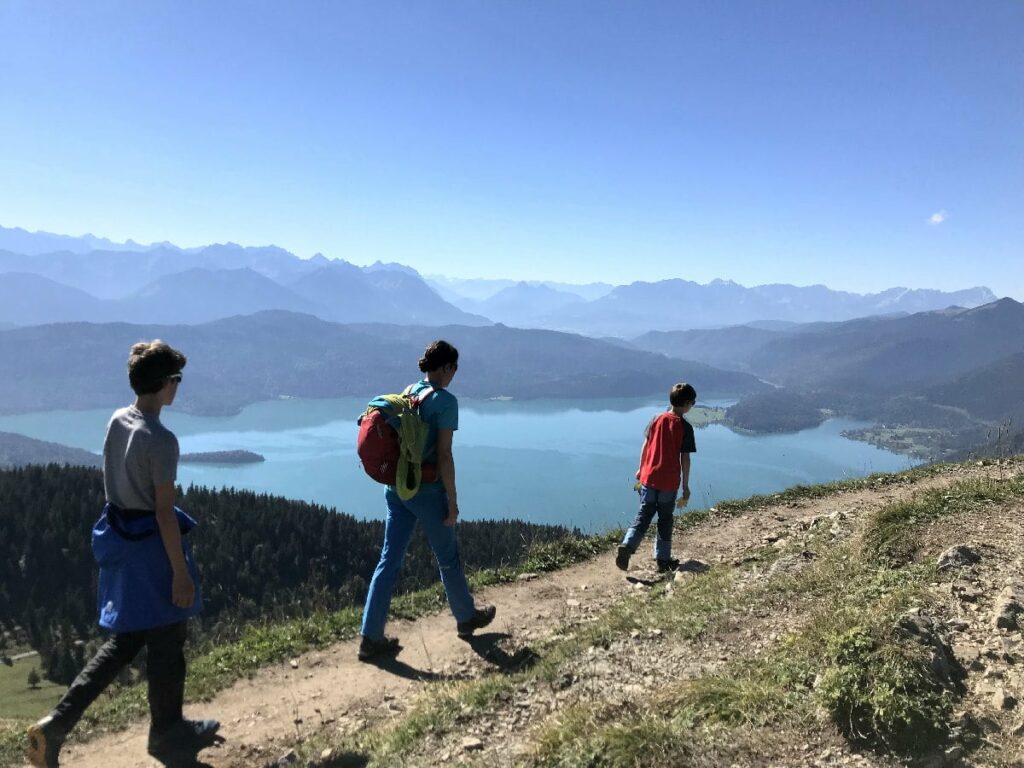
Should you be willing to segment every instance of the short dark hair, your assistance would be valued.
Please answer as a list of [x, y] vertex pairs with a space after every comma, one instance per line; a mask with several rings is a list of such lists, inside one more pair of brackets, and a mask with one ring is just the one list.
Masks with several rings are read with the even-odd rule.
[[428, 345], [419, 361], [419, 370], [422, 372], [431, 372], [450, 364], [457, 364], [459, 355], [458, 350], [445, 340], [437, 340]]
[[670, 404], [674, 407], [681, 407], [689, 403], [695, 403], [697, 397], [695, 389], [689, 383], [677, 383], [672, 388], [669, 394]]
[[128, 363], [129, 382], [136, 395], [152, 394], [160, 391], [168, 377], [180, 373], [187, 363], [186, 356], [161, 340], [138, 342], [132, 346]]

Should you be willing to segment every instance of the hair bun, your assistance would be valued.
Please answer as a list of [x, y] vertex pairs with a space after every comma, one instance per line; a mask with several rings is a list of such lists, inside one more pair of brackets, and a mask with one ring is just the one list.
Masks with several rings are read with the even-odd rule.
[[447, 365], [456, 364], [458, 361], [458, 353], [457, 349], [445, 340], [437, 340], [428, 345], [419, 361], [419, 370], [422, 372], [428, 372], [436, 370]]

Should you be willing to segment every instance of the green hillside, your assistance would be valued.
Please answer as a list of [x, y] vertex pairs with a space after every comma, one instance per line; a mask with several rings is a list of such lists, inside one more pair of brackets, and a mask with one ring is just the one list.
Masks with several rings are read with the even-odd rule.
[[0, 469], [30, 464], [43, 464], [56, 463], [98, 467], [101, 463], [101, 457], [91, 452], [47, 441], [42, 441], [14, 433], [0, 432]]
[[965, 409], [973, 415], [988, 420], [1004, 420], [1014, 417], [1018, 424], [1024, 421], [1024, 352], [1019, 352], [977, 369], [971, 371], [950, 381], [928, 388], [925, 395], [934, 402]]

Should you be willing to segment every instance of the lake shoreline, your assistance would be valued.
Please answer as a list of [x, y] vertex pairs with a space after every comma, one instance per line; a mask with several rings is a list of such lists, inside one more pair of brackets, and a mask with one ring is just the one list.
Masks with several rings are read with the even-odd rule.
[[[628, 526], [636, 512], [637, 496], [631, 489], [646, 425], [667, 407], [667, 397], [564, 401], [486, 401], [460, 397], [460, 424], [454, 443], [461, 510], [466, 520], [518, 519], [597, 532]], [[178, 436], [182, 454], [245, 451], [265, 457], [258, 463], [181, 463], [178, 480], [183, 486], [230, 487], [319, 504], [364, 519], [379, 519], [384, 511], [383, 488], [365, 476], [355, 451], [356, 419], [367, 404], [360, 398], [326, 400], [273, 400], [250, 406], [234, 418], [196, 417], [166, 408], [160, 419]], [[919, 461], [839, 434], [868, 427], [870, 423], [834, 418], [816, 428], [789, 434], [743, 435], [720, 422], [729, 399], [702, 398], [691, 419], [697, 429], [691, 484], [693, 508], [705, 508], [725, 499], [775, 492], [788, 487], [858, 477], [881, 471], [901, 471]], [[99, 409], [87, 412], [55, 412], [18, 417], [0, 417], [0, 428], [93, 451], [100, 450], [110, 411]]]

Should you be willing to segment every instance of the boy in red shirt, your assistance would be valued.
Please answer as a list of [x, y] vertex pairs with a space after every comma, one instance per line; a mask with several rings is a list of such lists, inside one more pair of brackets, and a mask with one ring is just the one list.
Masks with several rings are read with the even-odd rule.
[[693, 426], [683, 417], [695, 404], [696, 392], [690, 384], [681, 383], [673, 386], [670, 392], [670, 409], [653, 418], [647, 427], [636, 477], [640, 483], [641, 507], [634, 521], [617, 550], [616, 565], [620, 570], [627, 570], [630, 558], [636, 551], [656, 513], [658, 517], [655, 557], [659, 573], [674, 570], [680, 562], [671, 558], [671, 544], [673, 524], [673, 510], [681, 483], [683, 492], [678, 505], [683, 507], [690, 496], [689, 482], [690, 454], [696, 451]]

